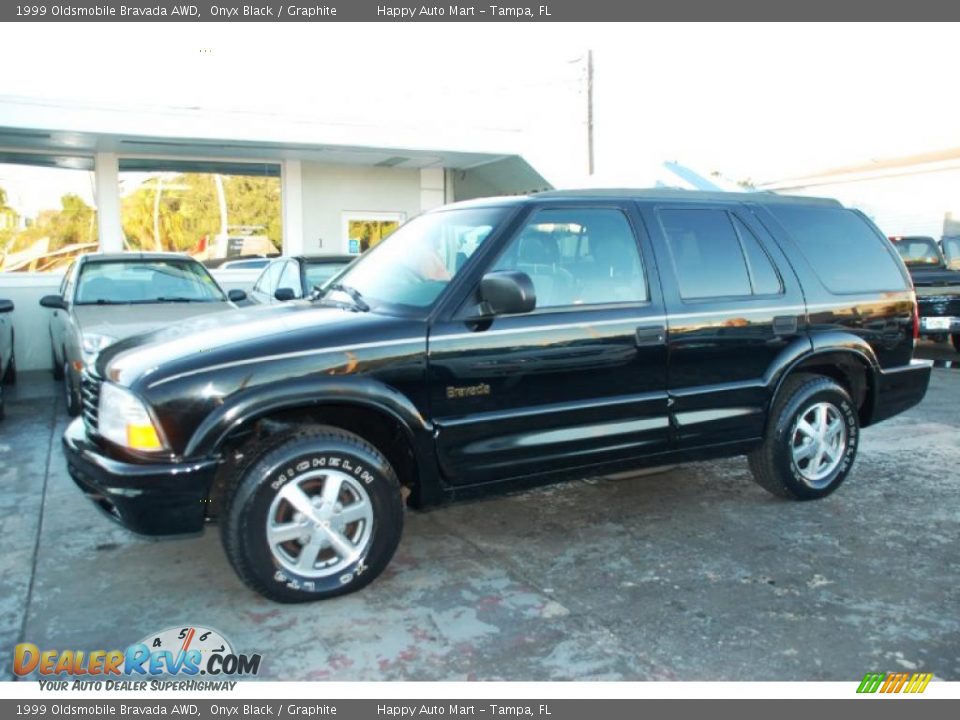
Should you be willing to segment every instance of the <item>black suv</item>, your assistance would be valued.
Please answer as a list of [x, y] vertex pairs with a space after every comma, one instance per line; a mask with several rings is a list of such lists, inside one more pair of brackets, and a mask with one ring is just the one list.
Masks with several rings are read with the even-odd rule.
[[568, 477], [619, 471], [633, 467], [746, 454], [757, 483], [778, 496], [804, 500], [824, 497], [850, 473], [862, 429], [919, 403], [929, 383], [930, 366], [911, 361], [918, 326], [916, 301], [905, 266], [889, 242], [867, 218], [832, 201], [767, 195], [617, 190], [559, 192], [457, 203], [417, 217], [305, 300], [205, 317], [113, 344], [83, 377], [84, 414], [63, 437], [70, 474], [92, 499], [128, 528], [150, 536], [194, 532], [218, 518], [228, 559], [248, 586], [276, 601], [302, 601], [345, 593], [365, 586], [386, 567], [401, 537], [404, 500], [414, 508]]

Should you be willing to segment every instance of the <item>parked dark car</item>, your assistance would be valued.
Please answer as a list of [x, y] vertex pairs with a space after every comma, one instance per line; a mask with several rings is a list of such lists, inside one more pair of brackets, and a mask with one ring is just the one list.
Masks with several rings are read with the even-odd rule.
[[746, 454], [756, 482], [776, 496], [809, 501], [837, 490], [854, 464], [862, 429], [919, 403], [929, 383], [930, 365], [913, 361], [917, 307], [907, 270], [889, 242], [867, 218], [830, 200], [672, 191], [569, 191], [459, 203], [423, 214], [399, 229], [309, 300], [240, 310], [213, 327], [200, 320], [121, 341], [103, 351], [84, 379], [85, 418], [71, 423], [63, 439], [70, 474], [91, 499], [127, 527], [150, 536], [195, 532], [216, 518], [228, 559], [247, 585], [273, 600], [290, 602], [329, 597], [362, 588], [385, 568], [401, 539], [404, 500], [414, 508], [558, 480], [638, 467]]
[[[15, 336], [11, 315], [14, 309], [14, 303], [6, 299], [0, 299], [0, 385], [13, 385], [16, 381]], [[5, 417], [5, 408], [2, 387], [0, 387], [0, 421]]]
[[907, 266], [917, 293], [919, 308], [919, 332], [921, 336], [941, 341], [951, 338], [954, 348], [960, 353], [960, 271], [950, 269], [938, 243], [932, 237], [918, 236], [896, 236], [890, 238]]
[[39, 304], [52, 310], [49, 330], [54, 378], [63, 381], [67, 412], [72, 416], [79, 414], [81, 407], [81, 373], [85, 365], [93, 362], [102, 349], [122, 338], [166, 326], [181, 319], [233, 309], [234, 303], [247, 297], [242, 291], [224, 292], [203, 265], [186, 255], [170, 253], [83, 254], [68, 269], [61, 283], [59, 294], [42, 297]]
[[312, 255], [310, 256], [297, 256], [275, 260], [265, 268], [254, 284], [250, 297], [253, 302], [260, 304], [272, 304], [307, 297], [315, 287], [322, 285], [353, 261], [358, 256], [346, 255]]

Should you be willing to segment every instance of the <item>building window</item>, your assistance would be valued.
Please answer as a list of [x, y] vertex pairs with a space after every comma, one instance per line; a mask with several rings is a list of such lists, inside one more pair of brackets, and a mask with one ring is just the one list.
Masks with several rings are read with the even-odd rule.
[[6, 272], [63, 271], [77, 255], [94, 251], [99, 247], [93, 166], [93, 158], [7, 153], [0, 152], [0, 269]]
[[396, 230], [405, 221], [405, 214], [397, 212], [358, 212], [343, 212], [343, 233], [345, 240], [344, 251], [350, 254], [360, 254], [374, 247]]
[[124, 236], [124, 249], [140, 251], [171, 251], [187, 253], [199, 260], [213, 262], [244, 256], [270, 256], [279, 254], [282, 246], [280, 165], [197, 161], [120, 159], [121, 218]]

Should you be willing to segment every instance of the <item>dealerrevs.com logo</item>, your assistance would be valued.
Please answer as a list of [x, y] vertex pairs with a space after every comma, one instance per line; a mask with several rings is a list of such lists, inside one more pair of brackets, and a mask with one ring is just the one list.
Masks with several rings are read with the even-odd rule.
[[[228, 640], [216, 630], [198, 626], [171, 627], [148, 636], [122, 650], [75, 650], [41, 649], [33, 643], [23, 643], [15, 646], [13, 667], [15, 674], [20, 677], [37, 674], [42, 677], [67, 677], [76, 680], [98, 681], [103, 680], [111, 686], [104, 689], [145, 689], [146, 682], [115, 682], [114, 678], [134, 681], [138, 678], [185, 677], [207, 676], [211, 680], [228, 677], [257, 675], [260, 670], [261, 654], [237, 654]], [[43, 683], [54, 689], [65, 689], [65, 682]], [[151, 683], [151, 689], [162, 689], [160, 684]]]

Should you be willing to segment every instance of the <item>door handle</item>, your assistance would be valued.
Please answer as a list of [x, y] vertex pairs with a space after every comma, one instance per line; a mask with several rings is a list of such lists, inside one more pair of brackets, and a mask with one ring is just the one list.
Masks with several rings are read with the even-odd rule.
[[637, 347], [646, 347], [662, 345], [666, 344], [666, 330], [665, 326], [657, 326], [653, 327], [638, 327], [635, 332], [635, 342]]

